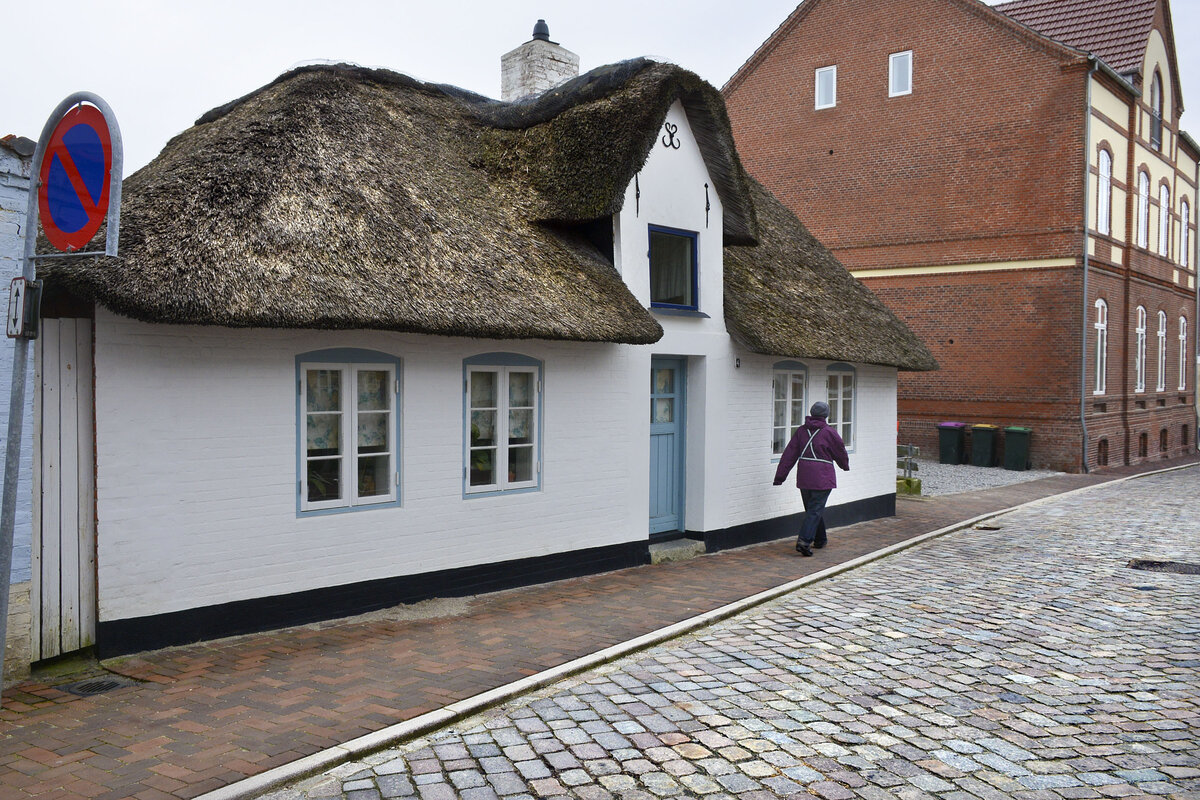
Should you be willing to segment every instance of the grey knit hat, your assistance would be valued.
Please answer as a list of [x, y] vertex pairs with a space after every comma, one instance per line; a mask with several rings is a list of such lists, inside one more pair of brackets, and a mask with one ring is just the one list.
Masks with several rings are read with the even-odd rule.
[[823, 401], [818, 401], [813, 404], [810, 410], [810, 417], [828, 418], [830, 411], [829, 405]]

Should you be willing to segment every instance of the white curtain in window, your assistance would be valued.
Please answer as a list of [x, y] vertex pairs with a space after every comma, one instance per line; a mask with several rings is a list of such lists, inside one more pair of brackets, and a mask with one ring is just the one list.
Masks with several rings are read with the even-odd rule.
[[1160, 188], [1160, 210], [1158, 254], [1165, 257], [1169, 255], [1170, 243], [1170, 189], [1163, 184]]
[[1179, 346], [1179, 374], [1178, 387], [1179, 391], [1185, 391], [1187, 384], [1186, 378], [1187, 372], [1187, 322], [1186, 318], [1181, 316], [1178, 321], [1179, 333], [1178, 332]]
[[1145, 364], [1146, 342], [1146, 312], [1144, 307], [1138, 306], [1137, 311], [1136, 344], [1135, 359], [1135, 370], [1136, 376], [1135, 391], [1145, 392]]
[[1137, 239], [1136, 239], [1137, 246], [1144, 248], [1148, 246], [1149, 210], [1149, 203], [1150, 181], [1147, 173], [1141, 171], [1138, 181]]
[[1179, 262], [1182, 267], [1188, 267], [1190, 260], [1189, 255], [1189, 250], [1191, 245], [1190, 236], [1190, 207], [1186, 199], [1182, 199], [1180, 208], [1181, 224], [1181, 233]]
[[1095, 304], [1096, 312], [1096, 320], [1094, 324], [1096, 331], [1095, 385], [1094, 394], [1103, 394], [1106, 390], [1107, 346], [1107, 305], [1104, 300], [1098, 299]]
[[1166, 357], [1165, 347], [1166, 337], [1166, 328], [1167, 324], [1165, 311], [1158, 311], [1157, 354], [1157, 370], [1156, 391], [1162, 391], [1165, 389], [1166, 379], [1165, 373]]
[[1097, 229], [1099, 233], [1106, 235], [1111, 234], [1110, 217], [1111, 213], [1112, 161], [1111, 155], [1105, 150], [1101, 150], [1099, 154], [1099, 184], [1097, 208]]

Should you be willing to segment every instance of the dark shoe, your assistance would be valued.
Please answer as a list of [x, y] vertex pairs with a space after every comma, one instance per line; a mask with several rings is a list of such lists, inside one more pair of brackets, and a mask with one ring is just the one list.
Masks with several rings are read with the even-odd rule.
[[815, 549], [820, 549], [825, 548], [826, 544], [825, 540], [820, 542], [816, 542], [811, 546]]
[[796, 543], [796, 551], [800, 553], [802, 556], [809, 557], [813, 555], [812, 549], [807, 545], [803, 543]]

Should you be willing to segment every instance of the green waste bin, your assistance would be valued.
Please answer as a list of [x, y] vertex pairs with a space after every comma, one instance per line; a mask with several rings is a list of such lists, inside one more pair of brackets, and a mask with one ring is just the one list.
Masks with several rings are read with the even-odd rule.
[[972, 441], [970, 455], [970, 463], [975, 466], [986, 467], [994, 466], [996, 425], [979, 424], [971, 426], [971, 437]]
[[1022, 471], [1029, 469], [1030, 464], [1029, 457], [1031, 435], [1032, 431], [1029, 427], [1005, 427], [1004, 469]]
[[959, 464], [964, 462], [964, 444], [966, 423], [958, 422], [943, 422], [938, 424], [939, 438], [939, 464]]

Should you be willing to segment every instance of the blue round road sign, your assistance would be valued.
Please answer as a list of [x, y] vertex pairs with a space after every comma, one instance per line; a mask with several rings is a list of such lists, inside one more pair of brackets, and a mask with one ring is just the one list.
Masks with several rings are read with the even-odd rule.
[[78, 250], [88, 243], [103, 224], [109, 205], [112, 161], [112, 146], [107, 122], [99, 109], [89, 105], [79, 105], [67, 112], [56, 126], [43, 157], [39, 178], [39, 205], [42, 227], [50, 243], [61, 251]]

